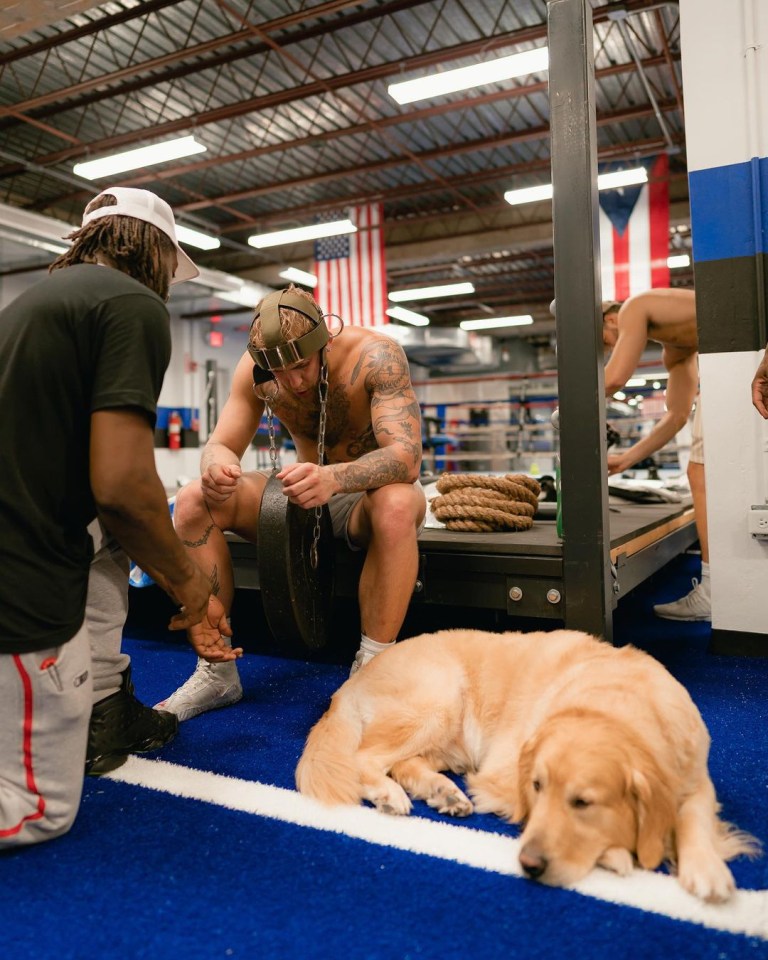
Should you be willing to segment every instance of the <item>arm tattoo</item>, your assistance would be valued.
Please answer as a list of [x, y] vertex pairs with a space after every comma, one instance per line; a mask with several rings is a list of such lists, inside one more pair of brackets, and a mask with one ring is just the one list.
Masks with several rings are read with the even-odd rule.
[[211, 585], [211, 591], [213, 595], [218, 596], [221, 589], [217, 565], [214, 564], [209, 578]]
[[397, 482], [408, 482], [408, 468], [406, 464], [395, 458], [387, 450], [378, 449], [351, 463], [337, 464], [332, 467], [333, 472], [341, 487], [342, 491], [349, 492], [378, 488], [387, 484]]

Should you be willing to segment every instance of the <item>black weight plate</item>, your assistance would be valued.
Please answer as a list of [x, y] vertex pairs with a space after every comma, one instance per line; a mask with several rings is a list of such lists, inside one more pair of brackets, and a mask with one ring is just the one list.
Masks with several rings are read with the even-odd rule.
[[315, 509], [305, 510], [290, 503], [282, 492], [282, 483], [273, 474], [267, 482], [262, 499], [257, 544], [259, 579], [265, 616], [273, 635], [278, 642], [294, 645], [300, 644], [313, 649], [321, 649], [327, 643], [333, 592], [334, 543], [331, 520], [327, 506], [322, 507], [321, 533], [318, 545], [318, 564], [315, 570], [310, 563], [315, 523]]

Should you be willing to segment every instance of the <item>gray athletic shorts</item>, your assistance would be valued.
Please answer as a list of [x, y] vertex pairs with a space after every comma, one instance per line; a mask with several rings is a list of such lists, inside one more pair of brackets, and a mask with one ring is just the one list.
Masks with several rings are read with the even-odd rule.
[[692, 427], [692, 433], [691, 446], [689, 458], [690, 462], [704, 464], [703, 431], [701, 408], [701, 396], [697, 398]]
[[[351, 550], [356, 551], [362, 549], [351, 541], [348, 532], [348, 525], [349, 517], [354, 507], [363, 495], [363, 492], [335, 494], [328, 503], [330, 515], [332, 522], [334, 537], [344, 539], [347, 545]], [[421, 533], [424, 528], [426, 517], [426, 511], [425, 516], [420, 525], [417, 534]], [[418, 480], [414, 483], [423, 494], [422, 484]]]

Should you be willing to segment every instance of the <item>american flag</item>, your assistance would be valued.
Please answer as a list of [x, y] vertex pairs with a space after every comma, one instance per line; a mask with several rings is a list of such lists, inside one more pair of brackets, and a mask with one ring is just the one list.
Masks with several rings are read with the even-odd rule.
[[315, 242], [314, 272], [319, 279], [313, 295], [325, 313], [336, 314], [351, 325], [375, 326], [390, 322], [385, 312], [387, 307], [386, 271], [382, 224], [383, 214], [381, 203], [332, 211], [322, 216], [319, 222], [349, 218], [357, 227], [357, 233], [325, 238]]
[[[648, 184], [600, 192], [599, 199], [602, 299], [621, 301], [632, 295], [659, 287], [668, 287], [670, 282], [667, 261], [669, 250], [669, 217], [668, 156], [663, 154], [642, 162], [648, 173]], [[601, 168], [600, 172], [608, 172], [611, 167]]]

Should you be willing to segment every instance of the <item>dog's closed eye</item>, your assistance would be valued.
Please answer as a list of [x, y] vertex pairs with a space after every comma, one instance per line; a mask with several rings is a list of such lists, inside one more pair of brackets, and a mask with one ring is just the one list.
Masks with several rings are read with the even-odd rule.
[[589, 807], [592, 805], [592, 801], [586, 799], [578, 796], [570, 799], [570, 806], [575, 809], [584, 809]]

